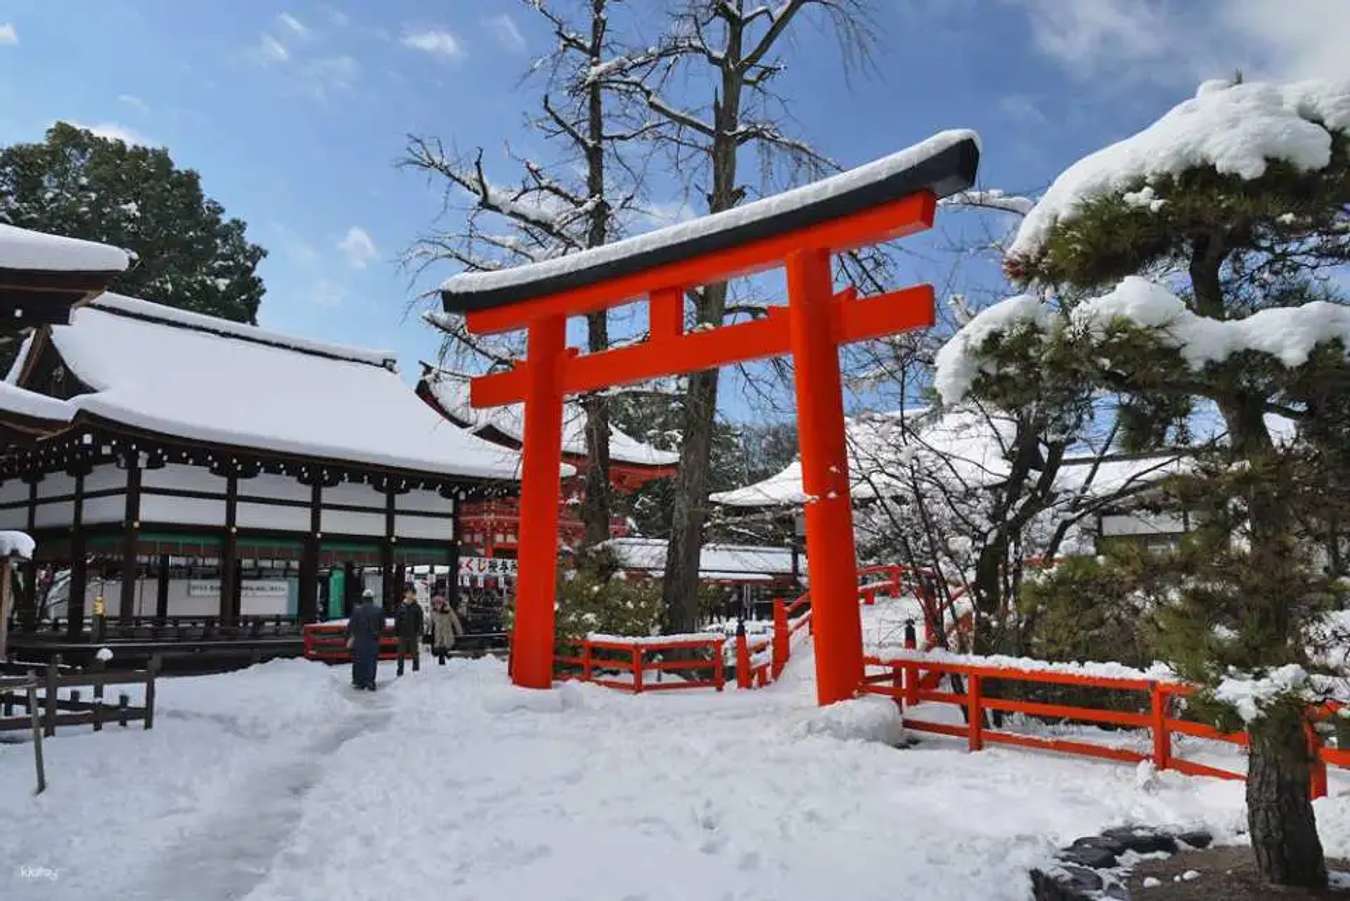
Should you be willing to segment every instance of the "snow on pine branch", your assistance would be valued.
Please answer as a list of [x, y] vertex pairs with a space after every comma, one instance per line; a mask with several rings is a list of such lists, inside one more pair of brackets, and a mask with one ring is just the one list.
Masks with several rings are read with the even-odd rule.
[[997, 303], [978, 313], [941, 348], [936, 357], [935, 387], [946, 405], [963, 401], [981, 373], [994, 374], [996, 365], [985, 353], [989, 339], [1030, 328], [1049, 334], [1068, 325], [1072, 340], [1101, 340], [1116, 325], [1126, 324], [1151, 332], [1162, 346], [1174, 349], [1191, 369], [1198, 370], [1246, 351], [1268, 354], [1290, 369], [1305, 364], [1317, 346], [1339, 341], [1350, 354], [1350, 307], [1320, 300], [1293, 307], [1266, 308], [1240, 319], [1221, 320], [1195, 314], [1169, 288], [1138, 276], [1128, 276], [1110, 292], [1077, 305], [1064, 322], [1038, 297], [1022, 294]]
[[1350, 307], [1320, 300], [1295, 307], [1267, 308], [1237, 320], [1219, 320], [1195, 314], [1167, 288], [1138, 276], [1129, 276], [1107, 294], [1082, 303], [1072, 311], [1070, 319], [1074, 328], [1093, 338], [1101, 337], [1112, 324], [1123, 321], [1155, 332], [1164, 345], [1175, 348], [1193, 370], [1224, 361], [1234, 354], [1249, 351], [1267, 353], [1289, 368], [1304, 365], [1316, 346], [1338, 340], [1350, 350]]
[[1057, 223], [1071, 221], [1088, 202], [1101, 197], [1134, 191], [1134, 204], [1157, 208], [1152, 198], [1137, 194], [1151, 178], [1176, 175], [1194, 167], [1213, 167], [1218, 173], [1250, 180], [1264, 175], [1270, 160], [1284, 161], [1305, 172], [1323, 169], [1331, 162], [1332, 131], [1350, 132], [1350, 80], [1336, 82], [1315, 80], [1286, 84], [1209, 81], [1200, 86], [1195, 97], [1181, 103], [1139, 133], [1086, 156], [1063, 172], [1025, 218], [1008, 252], [1011, 257], [1035, 257]]

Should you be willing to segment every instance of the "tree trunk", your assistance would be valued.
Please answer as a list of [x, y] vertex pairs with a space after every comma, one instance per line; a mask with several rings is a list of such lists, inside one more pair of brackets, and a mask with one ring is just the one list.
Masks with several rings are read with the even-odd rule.
[[1273, 884], [1319, 888], [1327, 884], [1327, 872], [1309, 795], [1310, 753], [1300, 711], [1280, 706], [1248, 727], [1251, 740], [1246, 796], [1250, 837], [1258, 867], [1265, 880]]
[[[609, 439], [610, 432], [608, 402], [604, 395], [592, 395], [585, 399], [585, 440], [587, 459], [582, 510], [584, 529], [584, 545], [588, 547], [608, 540], [611, 505]], [[585, 146], [588, 194], [595, 202], [589, 213], [587, 248], [594, 248], [606, 243], [610, 207], [606, 199], [604, 136], [605, 117], [602, 85], [596, 81], [587, 88], [587, 142]], [[593, 67], [601, 63], [606, 27], [606, 0], [592, 0], [590, 55]], [[589, 353], [603, 351], [609, 347], [607, 312], [602, 310], [587, 316]]]
[[710, 474], [713, 413], [715, 409], [719, 374], [716, 369], [693, 374], [690, 378], [686, 398], [684, 434], [677, 477], [662, 593], [667, 632], [675, 634], [697, 631], [700, 617], [698, 598], [700, 559], [704, 525], [707, 509], [708, 483]]

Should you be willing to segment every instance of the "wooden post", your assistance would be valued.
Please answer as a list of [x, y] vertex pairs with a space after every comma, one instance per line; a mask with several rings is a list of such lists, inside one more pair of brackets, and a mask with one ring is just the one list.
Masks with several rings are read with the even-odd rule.
[[226, 494], [226, 504], [222, 551], [220, 561], [220, 596], [219, 609], [220, 625], [225, 626], [233, 625], [237, 621], [235, 604], [237, 569], [237, 511], [238, 479], [233, 467], [227, 475]]
[[982, 682], [982, 677], [976, 674], [971, 674], [967, 677], [966, 684], [968, 721], [968, 746], [970, 751], [978, 751], [983, 749], [983, 712], [981, 704]]
[[1310, 763], [1310, 778], [1309, 793], [1310, 799], [1315, 800], [1326, 796], [1328, 791], [1327, 765], [1321, 756], [1322, 741], [1311, 720], [1305, 723]]
[[[905, 690], [904, 703], [906, 710], [918, 704], [919, 678], [919, 670], [917, 664], [909, 663], [904, 666], [904, 684]], [[906, 622], [904, 634], [904, 647], [908, 650], [915, 650], [917, 642], [915, 630], [912, 620]]]
[[547, 316], [529, 324], [525, 367], [526, 389], [522, 458], [521, 517], [518, 541], [519, 570], [512, 647], [511, 676], [516, 685], [533, 688], [550, 688], [552, 680], [555, 616], [556, 569], [560, 491], [562, 400], [560, 365], [565, 353], [565, 317]]
[[633, 689], [634, 693], [641, 693], [643, 689], [643, 658], [642, 645], [633, 645], [632, 653]]
[[714, 678], [716, 685], [716, 690], [720, 692], [724, 690], [725, 680], [723, 644], [720, 641], [714, 645]]
[[778, 679], [789, 658], [790, 652], [790, 640], [788, 619], [786, 611], [786, 601], [782, 598], [774, 598], [773, 603], [773, 679]]
[[43, 731], [39, 723], [39, 715], [36, 694], [36, 674], [30, 671], [31, 681], [27, 689], [27, 698], [34, 751], [37, 785], [36, 794], [41, 794], [46, 788], [45, 771], [42, 747]]
[[582, 681], [592, 681], [592, 650], [589, 638], [582, 639]]
[[128, 726], [128, 715], [129, 697], [125, 692], [119, 693], [118, 700], [118, 721], [120, 726], [124, 728]]
[[49, 736], [54, 735], [56, 723], [58, 689], [57, 685], [58, 669], [61, 657], [58, 653], [49, 659], [46, 667], [45, 682], [45, 714], [44, 733]]
[[162, 665], [160, 654], [154, 654], [150, 659], [148, 667], [144, 702], [145, 706], [144, 729], [148, 730], [152, 728], [155, 702], [155, 687], [156, 677]]
[[137, 571], [137, 547], [140, 524], [140, 505], [141, 471], [139, 463], [139, 454], [135, 451], [128, 451], [124, 458], [127, 471], [127, 481], [123, 528], [119, 617], [127, 623], [135, 614]]
[[8, 660], [7, 645], [11, 600], [12, 561], [8, 556], [0, 561], [0, 661]]
[[156, 601], [156, 616], [157, 624], [162, 626], [168, 618], [169, 585], [170, 579], [170, 558], [168, 554], [161, 554], [158, 561]]
[[402, 599], [398, 590], [402, 587], [394, 584], [395, 511], [395, 494], [392, 484], [387, 483], [385, 491], [385, 515], [384, 540], [381, 545], [380, 553], [381, 561], [381, 583], [382, 605], [387, 613], [393, 613]]
[[748, 643], [743, 621], [738, 623], [735, 640], [736, 666], [736, 677], [738, 689], [748, 689], [752, 687], [750, 668], [750, 657], [748, 649]]
[[1166, 723], [1167, 700], [1168, 696], [1157, 682], [1151, 682], [1150, 687], [1150, 709], [1153, 744], [1153, 763], [1156, 769], [1162, 770], [1170, 767], [1171, 759], [1171, 742]]
[[75, 476], [75, 495], [73, 505], [70, 546], [70, 572], [67, 609], [68, 616], [67, 639], [77, 642], [82, 637], [84, 626], [84, 609], [87, 584], [87, 554], [83, 518], [84, 472], [78, 471]]

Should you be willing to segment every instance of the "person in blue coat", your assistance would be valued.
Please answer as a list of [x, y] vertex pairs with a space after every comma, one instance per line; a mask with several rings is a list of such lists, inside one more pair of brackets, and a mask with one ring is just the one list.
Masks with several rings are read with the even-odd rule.
[[374, 592], [367, 588], [362, 594], [361, 602], [352, 613], [347, 624], [346, 631], [352, 658], [352, 681], [355, 688], [376, 691], [375, 680], [380, 638], [384, 625], [384, 613], [382, 608], [374, 603]]

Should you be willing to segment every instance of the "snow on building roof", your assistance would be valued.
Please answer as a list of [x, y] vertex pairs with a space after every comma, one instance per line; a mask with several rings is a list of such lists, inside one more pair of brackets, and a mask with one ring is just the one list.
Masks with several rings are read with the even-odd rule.
[[1084, 157], [1061, 174], [1022, 222], [1007, 255], [1036, 256], [1054, 225], [1072, 219], [1087, 201], [1126, 191], [1125, 201], [1146, 207], [1164, 202], [1154, 198], [1147, 182], [1151, 177], [1173, 175], [1194, 167], [1211, 166], [1218, 172], [1252, 180], [1263, 175], [1270, 160], [1282, 160], [1303, 171], [1324, 169], [1331, 161], [1332, 131], [1350, 132], [1350, 80], [1337, 82], [1314, 80], [1289, 84], [1204, 82], [1194, 98], [1184, 101], [1139, 133]]
[[[516, 442], [523, 441], [523, 405], [519, 403], [490, 408], [474, 408], [470, 402], [468, 381], [452, 374], [432, 370], [423, 380], [445, 412], [473, 432], [494, 429]], [[679, 453], [657, 449], [610, 425], [610, 460], [645, 466], [672, 466], [679, 462]], [[579, 402], [565, 400], [563, 420], [563, 453], [586, 456], [585, 423], [585, 410]]]
[[43, 233], [0, 223], [0, 269], [63, 272], [121, 272], [127, 270], [134, 256], [122, 249], [89, 241]]
[[946, 198], [973, 185], [979, 154], [979, 135], [969, 130], [948, 130], [898, 152], [831, 177], [719, 213], [675, 224], [610, 244], [532, 264], [486, 272], [468, 272], [451, 277], [440, 287], [447, 312], [460, 312], [500, 306], [617, 277], [752, 240], [766, 238], [868, 209], [924, 189]]
[[[70, 325], [51, 326], [50, 339], [72, 373], [92, 391], [65, 401], [71, 409], [122, 424], [197, 441], [441, 474], [491, 478], [516, 478], [519, 457], [515, 452], [479, 439], [440, 417], [399, 378], [386, 354], [292, 338], [257, 328], [176, 310], [137, 299], [106, 294], [74, 312]], [[11, 385], [0, 397], [0, 408], [12, 409], [22, 390]]]
[[[722, 544], [703, 544], [700, 560], [700, 574], [701, 578], [743, 581], [766, 581], [778, 576], [792, 575], [792, 554], [790, 548], [765, 546]], [[664, 539], [629, 537], [611, 539], [606, 545], [613, 549], [620, 563], [625, 569], [640, 570], [656, 575], [663, 573], [666, 559], [667, 543]], [[800, 560], [800, 570], [803, 577], [806, 571], [804, 554]]]
[[[993, 486], [1006, 479], [1009, 469], [1006, 453], [1013, 433], [1013, 423], [1005, 418], [965, 408], [943, 410], [919, 408], [848, 418], [846, 428], [851, 493], [854, 501], [901, 495], [914, 491], [911, 477], [917, 475], [922, 483], [934, 478], [961, 489]], [[1095, 457], [1067, 457], [1057, 479], [1056, 488], [1066, 491], [1088, 490], [1092, 494], [1109, 494], [1140, 480], [1152, 481], [1177, 471], [1183, 461], [1175, 454], [1125, 456], [1116, 454], [1095, 462]], [[732, 507], [789, 507], [804, 504], [808, 499], [802, 487], [800, 461], [794, 461], [778, 473], [757, 483], [710, 496], [713, 502]]]
[[22, 388], [7, 382], [0, 382], [0, 408], [11, 413], [26, 417], [54, 422], [71, 422], [77, 409], [68, 402]]

